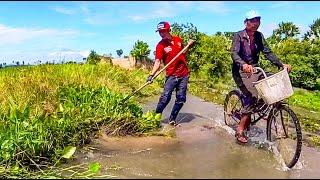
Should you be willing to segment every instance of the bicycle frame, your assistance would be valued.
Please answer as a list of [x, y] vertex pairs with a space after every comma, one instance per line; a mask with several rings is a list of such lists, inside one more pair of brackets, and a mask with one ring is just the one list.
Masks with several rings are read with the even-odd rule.
[[[281, 101], [271, 104], [268, 104], [264, 103], [264, 104], [257, 108], [257, 101], [254, 106], [255, 108], [251, 116], [252, 117], [251, 120], [250, 124], [254, 125], [256, 123], [265, 117], [269, 118], [269, 113], [271, 113], [271, 111], [275, 110], [279, 105], [286, 104], [285, 102]], [[267, 79], [267, 75], [266, 73], [262, 68], [258, 67], [253, 67], [253, 73], [259, 73], [257, 72], [261, 71], [265, 79], [266, 77]], [[241, 114], [238, 114], [238, 117], [233, 117], [236, 122], [236, 119], [240, 121]], [[243, 95], [241, 91], [240, 90], [241, 95], [241, 99], [242, 103], [244, 102]], [[251, 82], [254, 84], [257, 82]], [[257, 119], [256, 116], [256, 115], [258, 115]]]
[[[280, 101], [270, 105], [264, 104], [261, 106], [267, 106], [266, 108], [262, 110], [258, 110], [253, 112], [252, 117], [253, 117], [251, 121], [251, 124], [255, 124], [256, 123], [260, 120], [265, 117], [267, 117], [268, 120], [271, 112], [272, 113], [275, 110], [281, 105], [283, 105], [288, 104], [282, 101]], [[255, 115], [258, 115], [258, 117], [256, 120]]]
[[[267, 115], [269, 116], [269, 114], [273, 109], [277, 107], [281, 104], [285, 104], [284, 103], [283, 101], [280, 101], [269, 105], [265, 103], [261, 106], [259, 110], [255, 111], [254, 111], [252, 115], [253, 117], [253, 121], [251, 121], [251, 124], [255, 124], [256, 123], [260, 120]], [[256, 72], [261, 71], [265, 79], [266, 78], [267, 78], [266, 72], [261, 68], [259, 67], [253, 67], [253, 73], [258, 73]], [[257, 114], [260, 116], [256, 119], [255, 120], [255, 115]], [[266, 111], [263, 109], [262, 109], [263, 106], [267, 106], [266, 109]], [[257, 82], [251, 82], [254, 84]], [[260, 113], [262, 112], [262, 116]], [[260, 111], [261, 109], [263, 110], [261, 111]], [[255, 106], [256, 108], [256, 105]]]

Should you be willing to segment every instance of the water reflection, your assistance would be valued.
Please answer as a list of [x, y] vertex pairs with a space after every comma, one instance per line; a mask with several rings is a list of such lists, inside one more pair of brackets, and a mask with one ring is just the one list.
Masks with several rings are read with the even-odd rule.
[[[101, 173], [117, 176], [119, 178], [224, 178], [283, 178], [287, 179], [294, 178], [316, 178], [320, 177], [320, 173], [318, 170], [318, 162], [320, 158], [320, 152], [316, 149], [304, 147], [298, 164], [291, 171], [284, 171], [283, 167], [273, 153], [266, 148], [265, 144], [264, 129], [253, 127], [250, 136], [251, 142], [247, 145], [243, 146], [236, 143], [231, 131], [225, 127], [221, 121], [223, 118], [223, 108], [217, 105], [211, 103], [207, 103], [193, 96], [189, 96], [188, 102], [181, 111], [180, 118], [186, 118], [181, 122], [181, 126], [173, 129], [175, 137], [173, 138], [159, 136], [145, 137], [141, 137], [111, 138], [103, 136], [90, 145], [98, 148], [92, 152], [79, 153], [76, 160], [71, 163], [74, 164], [87, 163], [98, 161], [104, 167]], [[165, 111], [164, 119], [167, 118], [172, 106], [170, 105]], [[149, 109], [153, 109], [156, 103], [149, 104]]]

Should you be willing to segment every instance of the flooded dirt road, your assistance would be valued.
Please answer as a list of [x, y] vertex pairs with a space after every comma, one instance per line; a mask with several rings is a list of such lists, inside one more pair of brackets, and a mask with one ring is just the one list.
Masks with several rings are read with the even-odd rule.
[[[165, 110], [163, 116], [164, 126], [164, 130], [175, 134], [175, 137], [165, 137], [161, 136], [141, 137], [111, 138], [103, 136], [98, 139], [91, 145], [96, 149], [91, 152], [79, 153], [76, 160], [72, 164], [99, 162], [102, 166], [101, 174], [107, 174], [111, 175], [115, 178], [283, 178], [287, 179], [300, 178], [320, 178], [320, 172], [317, 166], [320, 159], [320, 150], [303, 146], [301, 156], [298, 163], [293, 169], [289, 170], [282, 164], [280, 160], [275, 154], [269, 150], [265, 144], [265, 126], [263, 123], [253, 127], [249, 133], [250, 139], [248, 145], [240, 145], [236, 143], [234, 136], [234, 131], [230, 128], [224, 125], [223, 118], [223, 107], [203, 100], [192, 95], [188, 95], [187, 102], [182, 109], [178, 117], [180, 123], [179, 127], [173, 128], [165, 123], [170, 113], [174, 100], [174, 96], [171, 102]], [[145, 111], [155, 109], [158, 97], [155, 97], [143, 107]]]

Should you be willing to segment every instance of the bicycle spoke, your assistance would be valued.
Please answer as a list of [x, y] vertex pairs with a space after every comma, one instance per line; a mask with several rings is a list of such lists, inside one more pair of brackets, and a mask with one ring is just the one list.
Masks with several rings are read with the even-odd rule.
[[296, 163], [300, 155], [301, 151], [301, 144], [302, 138], [300, 126], [299, 122], [296, 116], [292, 110], [285, 106], [281, 106], [276, 109], [276, 112], [272, 111], [271, 113], [273, 113], [269, 121], [267, 129], [267, 137], [269, 141], [274, 142], [275, 146], [278, 150], [286, 164], [289, 168], [293, 167]]
[[240, 99], [239, 99], [234, 106], [233, 108], [232, 106], [232, 113], [233, 111], [238, 104], [239, 101], [240, 103]]
[[224, 108], [224, 116], [226, 125], [227, 125], [233, 128], [240, 122], [240, 111], [242, 107], [242, 103], [240, 93], [236, 91], [232, 91], [230, 92], [229, 92], [227, 96], [226, 96]]
[[[285, 136], [284, 135], [285, 138], [289, 137], [288, 134], [288, 130], [285, 128], [289, 126], [286, 126], [284, 122], [284, 118], [283, 115], [282, 110], [280, 110], [280, 114], [281, 122], [284, 132]], [[287, 118], [288, 119], [289, 119], [288, 115]]]

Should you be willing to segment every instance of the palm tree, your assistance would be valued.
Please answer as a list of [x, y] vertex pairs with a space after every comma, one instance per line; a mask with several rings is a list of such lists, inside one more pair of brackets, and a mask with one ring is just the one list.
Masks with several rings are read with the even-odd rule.
[[303, 37], [306, 40], [318, 38], [320, 37], [320, 18], [318, 18], [309, 26], [310, 28], [310, 30], [305, 33]]
[[280, 22], [282, 23], [278, 24], [278, 28], [273, 31], [272, 38], [276, 39], [278, 41], [287, 40], [285, 39], [293, 38], [297, 37], [298, 34], [300, 34], [299, 28], [294, 24], [291, 22]]
[[119, 57], [120, 58], [123, 53], [123, 50], [121, 49], [117, 50], [116, 51], [116, 52]]

